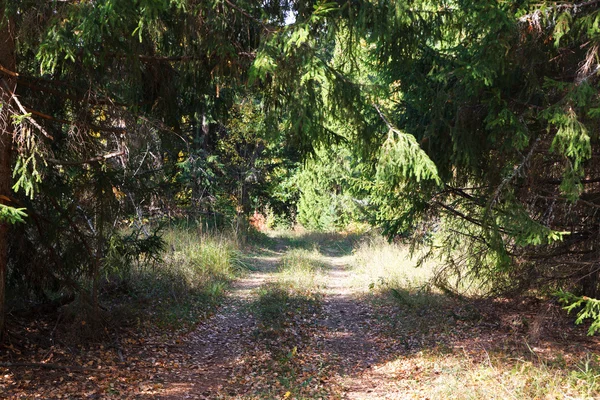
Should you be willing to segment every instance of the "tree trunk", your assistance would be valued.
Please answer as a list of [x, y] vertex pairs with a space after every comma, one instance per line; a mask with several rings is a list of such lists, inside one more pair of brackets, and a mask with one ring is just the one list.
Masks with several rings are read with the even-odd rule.
[[[16, 88], [16, 81], [8, 76], [0, 75], [0, 103], [4, 105], [0, 110], [0, 201], [7, 201], [1, 199], [12, 198], [12, 168], [11, 160], [14, 135], [14, 128], [11, 118], [11, 113], [9, 105], [12, 101], [12, 94]], [[15, 72], [16, 57], [15, 48], [14, 27], [11, 21], [4, 18], [5, 1], [0, 1], [0, 65]], [[5, 326], [5, 287], [8, 261], [9, 233], [10, 225], [6, 222], [0, 222], [0, 339], [4, 332]]]

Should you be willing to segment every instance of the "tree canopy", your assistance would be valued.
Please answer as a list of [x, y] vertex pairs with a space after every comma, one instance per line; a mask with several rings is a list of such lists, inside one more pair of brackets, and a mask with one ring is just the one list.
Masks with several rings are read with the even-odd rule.
[[598, 208], [600, 204], [597, 149], [600, 101], [598, 83], [600, 36], [600, 3], [506, 2], [439, 0], [391, 1], [387, 0], [329, 1], [138, 0], [60, 1], [38, 2], [0, 1], [3, 43], [0, 55], [1, 96], [0, 185], [0, 281], [24, 287], [36, 297], [61, 287], [72, 291], [97, 290], [113, 238], [122, 236], [138, 252], [160, 251], [160, 240], [150, 222], [190, 215], [247, 228], [245, 221], [255, 210], [265, 207], [318, 229], [342, 225], [355, 217], [380, 227], [390, 238], [411, 236], [415, 245], [424, 245], [447, 266], [439, 272], [440, 286], [450, 274], [473, 276], [493, 293], [514, 293], [530, 288], [565, 289], [578, 299], [599, 296]]

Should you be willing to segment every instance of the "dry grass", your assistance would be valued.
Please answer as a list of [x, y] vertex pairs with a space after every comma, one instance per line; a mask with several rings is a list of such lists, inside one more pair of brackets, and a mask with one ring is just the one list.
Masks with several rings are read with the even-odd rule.
[[[383, 238], [369, 237], [360, 242], [354, 251], [355, 285], [367, 294], [386, 329], [391, 353], [399, 354], [388, 362], [376, 367], [382, 383], [388, 387], [386, 398], [477, 399], [589, 399], [600, 398], [600, 366], [597, 355], [598, 341], [585, 337], [585, 328], [576, 328], [569, 324], [564, 313], [557, 307], [551, 319], [545, 319], [542, 310], [548, 303], [533, 302], [522, 307], [507, 306], [515, 302], [485, 301], [447, 295], [430, 283], [436, 271], [432, 262], [416, 269], [406, 246], [387, 243]], [[547, 326], [537, 332], [537, 321], [543, 321]]]
[[367, 288], [378, 291], [384, 291], [393, 288], [400, 288], [416, 290], [427, 286], [434, 275], [434, 265], [430, 263], [416, 268], [416, 258], [411, 256], [408, 246], [391, 243], [387, 242], [383, 237], [376, 235], [363, 238], [354, 249], [354, 269], [356, 278], [354, 284], [359, 288]]
[[482, 348], [449, 350], [444, 348], [422, 351], [408, 357], [401, 357], [377, 368], [380, 373], [394, 376], [393, 383], [389, 389], [389, 393], [403, 393], [402, 397], [389, 398], [442, 399], [592, 399], [599, 398], [598, 383], [600, 370], [596, 361], [590, 362], [585, 360], [569, 369], [555, 363], [537, 360], [514, 359], [502, 354], [490, 354]]

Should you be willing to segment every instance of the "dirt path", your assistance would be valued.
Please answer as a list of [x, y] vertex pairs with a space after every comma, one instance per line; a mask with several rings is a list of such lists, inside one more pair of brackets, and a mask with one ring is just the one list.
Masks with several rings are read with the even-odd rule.
[[[259, 395], [249, 395], [255, 383], [252, 378], [243, 378], [238, 374], [248, 374], [248, 369], [243, 366], [251, 358], [255, 364], [267, 356], [256, 349], [261, 347], [256, 336], [257, 321], [248, 308], [256, 294], [256, 289], [271, 280], [284, 252], [280, 251], [273, 256], [254, 259], [258, 269], [236, 283], [224, 305], [217, 314], [189, 335], [180, 351], [186, 361], [165, 376], [157, 377], [163, 388], [155, 398], [168, 399], [263, 398]], [[352, 255], [322, 255], [321, 260], [325, 267], [323, 289], [323, 308], [317, 319], [318, 328], [313, 331], [303, 351], [311, 353], [306, 360], [318, 360], [319, 365], [327, 365], [330, 378], [325, 385], [338, 386], [332, 393], [341, 398], [356, 399], [399, 398], [390, 384], [391, 376], [379, 366], [391, 358], [390, 350], [381, 334], [380, 322], [375, 319], [373, 311], [367, 301], [360, 299], [364, 289], [355, 286], [351, 269]], [[318, 365], [303, 366], [307, 370], [316, 370]]]
[[213, 399], [217, 396], [222, 397], [235, 396], [236, 392], [228, 389], [228, 384], [233, 380], [246, 349], [253, 346], [253, 333], [256, 328], [256, 321], [247, 308], [257, 288], [269, 281], [280, 260], [282, 253], [270, 256], [255, 257], [254, 261], [259, 268], [235, 282], [222, 308], [211, 318], [186, 337], [186, 342], [181, 352], [185, 355], [186, 363], [179, 365], [178, 369], [158, 378], [164, 387], [157, 398], [166, 399]]
[[387, 397], [386, 387], [381, 380], [389, 377], [376, 372], [377, 366], [386, 361], [389, 355], [382, 343], [379, 321], [375, 319], [373, 311], [368, 303], [361, 298], [364, 293], [364, 288], [356, 287], [351, 269], [351, 257], [329, 257], [325, 260], [329, 266], [325, 291], [324, 309], [322, 322], [325, 327], [322, 337], [314, 338], [316, 349], [326, 355], [336, 367], [336, 380], [342, 388], [342, 394], [344, 398], [353, 399], [378, 399]]
[[[352, 265], [366, 258], [359, 248], [353, 260], [351, 242], [340, 235], [335, 237], [296, 237], [275, 239], [248, 260], [256, 268], [235, 283], [216, 314], [202, 321], [194, 331], [184, 336], [166, 333], [171, 331], [158, 328], [150, 335], [130, 335], [110, 346], [105, 343], [78, 348], [51, 346], [43, 349], [35, 345], [25, 357], [15, 357], [29, 347], [11, 348], [9, 361], [34, 360], [38, 363], [5, 368], [0, 380], [0, 398], [213, 399], [217, 400], [300, 399], [335, 399], [514, 398], [598, 398], [597, 379], [600, 369], [597, 365], [598, 340], [585, 337], [585, 328], [573, 328], [571, 320], [551, 316], [564, 314], [556, 305], [541, 316], [548, 318], [542, 335], [533, 342], [526, 323], [537, 319], [538, 303], [522, 304], [468, 302], [434, 292], [387, 289], [384, 270], [377, 270], [379, 259], [368, 253], [369, 267], [353, 269]], [[307, 278], [288, 266], [297, 262], [317, 277], [305, 290], [293, 291], [289, 278]], [[284, 308], [270, 307], [278, 300], [269, 294], [282, 288], [297, 297], [283, 297]], [[367, 295], [371, 281], [380, 286]], [[286, 271], [276, 273], [282, 261]], [[396, 252], [387, 258], [397, 260]], [[33, 350], [41, 355], [32, 359]], [[270, 281], [274, 284], [258, 290]]]

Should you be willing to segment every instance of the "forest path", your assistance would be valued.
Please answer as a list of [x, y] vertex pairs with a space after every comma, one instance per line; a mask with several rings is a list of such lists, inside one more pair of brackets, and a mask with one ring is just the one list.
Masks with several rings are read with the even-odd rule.
[[270, 255], [253, 256], [252, 260], [255, 270], [234, 282], [222, 306], [215, 315], [201, 324], [185, 338], [185, 346], [180, 349], [187, 362], [178, 366], [177, 370], [171, 370], [168, 374], [157, 378], [164, 388], [158, 397], [162, 399], [210, 399], [234, 396], [237, 392], [228, 389], [229, 383], [233, 380], [247, 348], [252, 347], [254, 342], [253, 333], [256, 329], [257, 322], [250, 311], [249, 306], [256, 294], [257, 289], [271, 280], [273, 274], [280, 262], [283, 252], [279, 250]]
[[[305, 337], [304, 343], [298, 338], [297, 370], [291, 366], [292, 362], [281, 361], [280, 353], [265, 346], [259, 333], [260, 325], [250, 307], [257, 297], [257, 289], [274, 280], [277, 268], [286, 252], [298, 247], [277, 239], [269, 254], [254, 255], [250, 261], [256, 268], [234, 284], [228, 297], [218, 312], [186, 337], [183, 347], [170, 350], [181, 354], [173, 356], [184, 361], [166, 374], [155, 378], [162, 388], [151, 398], [172, 399], [235, 399], [286, 398], [322, 398], [367, 399], [400, 398], [393, 391], [393, 377], [377, 366], [392, 358], [387, 341], [381, 333], [382, 327], [369, 303], [363, 296], [365, 288], [356, 284], [352, 270], [351, 248], [345, 251], [336, 243], [311, 243], [309, 247], [320, 248], [319, 261], [323, 266], [320, 290], [322, 296], [320, 312], [314, 316], [312, 328], [303, 333], [293, 333]], [[300, 374], [308, 375], [299, 385], [303, 387], [295, 392], [293, 380]]]
[[396, 391], [395, 378], [391, 372], [386, 369], [386, 364], [398, 354], [393, 347], [389, 337], [383, 334], [384, 326], [369, 301], [364, 296], [369, 287], [357, 284], [355, 275], [351, 266], [353, 264], [352, 255], [343, 257], [324, 257], [328, 267], [323, 310], [321, 321], [325, 328], [322, 334], [313, 338], [314, 349], [327, 357], [330, 363], [336, 367], [332, 369], [333, 377], [331, 384], [339, 386], [338, 393], [345, 399], [392, 399], [403, 398]]

